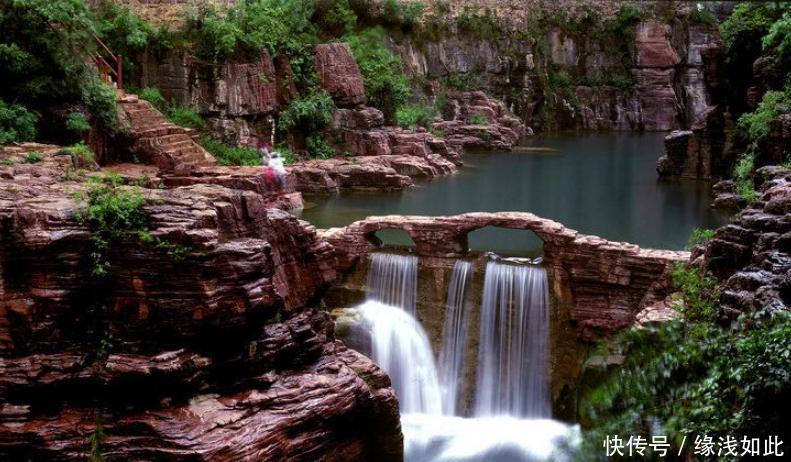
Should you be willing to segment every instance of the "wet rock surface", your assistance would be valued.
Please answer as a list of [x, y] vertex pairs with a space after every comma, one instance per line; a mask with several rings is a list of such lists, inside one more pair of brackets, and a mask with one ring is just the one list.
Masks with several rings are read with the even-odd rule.
[[448, 95], [448, 103], [443, 112], [443, 121], [434, 123], [433, 128], [443, 133], [443, 137], [452, 145], [460, 149], [465, 148], [469, 149], [506, 150], [517, 144], [523, 136], [532, 134], [532, 130], [526, 127], [520, 120], [509, 113], [506, 108], [504, 103], [488, 96], [483, 91], [473, 92], [453, 92]]
[[415, 254], [421, 257], [444, 258], [461, 258], [468, 254], [467, 234], [475, 230], [489, 226], [530, 230], [544, 242], [544, 261], [548, 268], [550, 280], [582, 337], [595, 337], [603, 333], [610, 333], [630, 325], [643, 305], [663, 298], [670, 292], [668, 277], [672, 264], [687, 258], [688, 252], [643, 249], [633, 244], [608, 241], [596, 236], [583, 235], [556, 222], [523, 212], [485, 213], [481, 212], [442, 217], [392, 216], [370, 217], [343, 228], [327, 230], [322, 233], [335, 249], [341, 272], [351, 268], [363, 255], [377, 248], [376, 231], [388, 229], [398, 229], [406, 231], [415, 244]]
[[[167, 246], [154, 245], [130, 233], [107, 248], [108, 274], [100, 279], [92, 275], [92, 231], [77, 215], [84, 206], [79, 194], [87, 189], [83, 170], [75, 170], [73, 159], [55, 147], [36, 147], [43, 158], [35, 163], [16, 163], [17, 152], [33, 146], [3, 150], [0, 171], [0, 433], [0, 458], [9, 460], [86, 459], [92, 451], [114, 460], [401, 460], [402, 445], [397, 402], [386, 375], [370, 361], [335, 341], [329, 315], [311, 308], [337, 275], [333, 249], [307, 224], [272, 206], [252, 174], [210, 166], [192, 176], [153, 176], [141, 186], [119, 186], [143, 195], [150, 236]], [[135, 166], [130, 173], [160, 173], [156, 166]]]
[[788, 309], [791, 304], [791, 216], [791, 171], [782, 167], [764, 167], [755, 172], [760, 181], [760, 196], [757, 201], [749, 205], [736, 215], [732, 223], [717, 230], [715, 237], [705, 244], [695, 248], [692, 253], [692, 262], [713, 275], [721, 282], [720, 306], [723, 317], [733, 320], [740, 313], [766, 309], [771, 311]]

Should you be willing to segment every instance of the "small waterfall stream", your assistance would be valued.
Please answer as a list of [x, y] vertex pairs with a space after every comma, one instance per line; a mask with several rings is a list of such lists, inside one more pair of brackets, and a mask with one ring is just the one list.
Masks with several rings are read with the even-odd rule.
[[415, 413], [437, 415], [442, 413], [442, 401], [435, 363], [427, 335], [417, 320], [402, 309], [370, 300], [359, 306], [359, 311], [366, 325], [370, 330], [372, 345], [372, 357], [376, 363], [388, 372], [399, 400], [401, 414]]
[[546, 270], [538, 266], [520, 266], [489, 261], [486, 269], [481, 310], [479, 354], [475, 406], [475, 415], [480, 416], [508, 415], [515, 417], [547, 418], [551, 416], [549, 389], [549, 342], [548, 287]]
[[472, 264], [456, 261], [448, 290], [438, 373], [429, 339], [416, 317], [417, 257], [380, 253], [372, 254], [368, 280], [367, 300], [358, 307], [364, 332], [370, 339], [372, 359], [388, 372], [399, 400], [405, 437], [405, 460], [410, 462], [489, 461], [523, 462], [566, 459], [555, 450], [565, 444], [574, 445], [579, 436], [578, 429], [552, 420], [549, 392], [549, 296], [546, 270], [540, 266], [508, 264], [492, 260], [487, 265], [484, 280], [477, 365], [466, 365], [477, 369], [477, 377], [473, 419], [457, 417], [464, 374], [464, 354], [469, 335], [469, 319], [464, 306], [465, 292], [472, 277]]
[[417, 280], [418, 259], [416, 256], [385, 253], [372, 253], [370, 259], [370, 267], [367, 279], [367, 300], [376, 301], [392, 306], [399, 307], [411, 314], [415, 315], [415, 307]]
[[457, 261], [454, 266], [447, 295], [446, 312], [443, 330], [443, 342], [442, 349], [439, 355], [439, 373], [442, 392], [442, 399], [443, 415], [459, 415], [459, 393], [463, 380], [463, 362], [467, 338], [468, 322], [464, 304], [468, 280], [472, 273], [472, 264], [464, 261]]

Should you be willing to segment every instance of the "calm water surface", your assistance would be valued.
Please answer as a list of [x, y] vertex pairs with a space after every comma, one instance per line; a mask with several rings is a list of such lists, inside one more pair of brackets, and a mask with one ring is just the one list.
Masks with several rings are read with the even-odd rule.
[[[471, 153], [464, 156], [465, 165], [457, 175], [420, 183], [415, 187], [402, 192], [378, 194], [344, 194], [327, 198], [307, 199], [316, 205], [303, 211], [302, 218], [321, 228], [342, 226], [371, 215], [401, 214], [418, 215], [447, 215], [476, 211], [525, 211], [558, 221], [571, 228], [611, 240], [631, 242], [645, 247], [679, 249], [684, 247], [692, 229], [717, 227], [727, 221], [727, 216], [710, 209], [710, 185], [703, 182], [658, 180], [655, 165], [663, 150], [663, 133], [644, 134], [616, 134], [562, 135], [530, 139], [531, 145], [555, 148], [558, 153]], [[530, 232], [487, 228], [470, 234], [470, 248], [477, 250], [491, 250], [511, 254], [530, 254], [540, 247], [540, 241]], [[400, 234], [380, 232], [379, 236], [389, 243], [408, 243]]]

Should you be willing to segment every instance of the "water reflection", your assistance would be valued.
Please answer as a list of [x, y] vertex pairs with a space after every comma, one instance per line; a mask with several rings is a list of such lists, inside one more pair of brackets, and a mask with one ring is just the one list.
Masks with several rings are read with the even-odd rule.
[[[465, 156], [466, 165], [458, 175], [422, 183], [415, 188], [399, 193], [366, 195], [350, 194], [318, 199], [318, 205], [304, 212], [302, 217], [319, 227], [342, 226], [367, 216], [390, 214], [445, 215], [476, 211], [525, 211], [556, 220], [582, 232], [601, 236], [613, 240], [633, 242], [644, 247], [682, 249], [691, 231], [697, 227], [715, 227], [725, 223], [727, 217], [709, 208], [711, 186], [703, 182], [658, 180], [655, 168], [656, 161], [662, 153], [663, 133], [635, 134], [614, 134], [565, 135], [532, 139], [531, 144], [556, 148], [558, 153], [531, 154], [513, 153], [470, 154]], [[501, 230], [485, 229], [470, 244], [478, 250], [494, 250], [505, 253], [533, 253], [522, 239], [503, 237]]]

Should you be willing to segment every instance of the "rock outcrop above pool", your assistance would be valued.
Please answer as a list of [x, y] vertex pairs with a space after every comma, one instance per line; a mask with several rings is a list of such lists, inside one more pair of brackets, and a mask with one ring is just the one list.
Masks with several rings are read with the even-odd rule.
[[[149, 239], [132, 232], [112, 241], [104, 256], [109, 263], [106, 276], [94, 276], [92, 229], [77, 216], [84, 205], [78, 198], [88, 187], [72, 156], [52, 146], [28, 145], [3, 152], [0, 170], [0, 458], [6, 460], [85, 460], [92, 452], [113, 460], [402, 460], [402, 443], [397, 402], [387, 376], [372, 362], [335, 341], [329, 315], [314, 308], [322, 291], [337, 277], [334, 250], [311, 226], [276, 208], [245, 179], [205, 174], [206, 185], [195, 176], [188, 187], [174, 185], [186, 179], [153, 177], [139, 187], [148, 221]], [[35, 164], [18, 161], [15, 149], [38, 152], [43, 159]]]
[[688, 252], [644, 249], [632, 244], [608, 241], [599, 237], [582, 234], [559, 223], [524, 212], [510, 212], [488, 213], [479, 212], [445, 217], [394, 216], [372, 217], [354, 223], [344, 228], [335, 228], [323, 232], [323, 236], [334, 246], [341, 271], [351, 268], [360, 257], [376, 249], [380, 243], [374, 234], [378, 231], [392, 229], [405, 230], [415, 244], [415, 254], [422, 257], [456, 259], [468, 255], [467, 235], [478, 228], [491, 227], [528, 230], [536, 234], [544, 243], [544, 261], [548, 268], [550, 280], [561, 304], [566, 307], [581, 336], [591, 338], [621, 329], [632, 324], [636, 315], [647, 303], [663, 299], [669, 292], [669, 273], [673, 263], [688, 259]]
[[503, 102], [488, 96], [483, 91], [472, 91], [470, 92], [452, 92], [448, 94], [448, 101], [443, 110], [443, 121], [434, 123], [433, 128], [442, 133], [447, 142], [460, 149], [507, 150], [518, 144], [521, 138], [526, 135], [532, 135], [532, 130], [526, 128], [523, 122], [508, 112]]
[[693, 250], [693, 263], [699, 265], [703, 271], [712, 273], [721, 283], [720, 307], [723, 320], [732, 320], [741, 313], [767, 309], [771, 311], [788, 310], [791, 305], [791, 170], [780, 167], [763, 167], [755, 173], [761, 182], [759, 199], [740, 212], [731, 223], [717, 230], [713, 239]]

